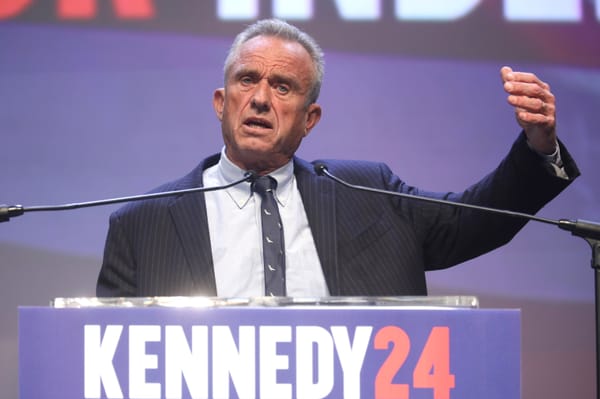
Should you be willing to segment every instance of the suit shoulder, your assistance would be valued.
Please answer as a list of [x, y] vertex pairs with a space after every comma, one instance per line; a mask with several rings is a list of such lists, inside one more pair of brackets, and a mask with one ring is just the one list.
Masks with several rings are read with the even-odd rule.
[[367, 180], [380, 179], [384, 176], [388, 176], [392, 174], [391, 170], [385, 163], [379, 162], [360, 160], [321, 159], [312, 162], [313, 165], [324, 164], [330, 172], [340, 177], [352, 179], [356, 181]]

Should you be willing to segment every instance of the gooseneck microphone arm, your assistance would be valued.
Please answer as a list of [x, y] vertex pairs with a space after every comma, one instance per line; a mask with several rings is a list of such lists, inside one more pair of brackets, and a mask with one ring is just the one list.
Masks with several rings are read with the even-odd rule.
[[357, 190], [379, 194], [388, 195], [419, 201], [470, 209], [491, 213], [537, 221], [548, 224], [559, 225], [559, 221], [540, 217], [524, 213], [464, 203], [457, 202], [412, 194], [398, 192], [385, 190], [364, 186], [352, 184], [341, 179], [330, 173], [325, 165], [320, 163], [315, 165], [315, 172], [319, 175], [323, 175], [346, 187]]
[[470, 209], [507, 216], [520, 218], [539, 222], [554, 225], [564, 230], [570, 231], [574, 235], [586, 238], [600, 239], [600, 224], [598, 223], [580, 220], [574, 220], [563, 219], [557, 220], [535, 216], [530, 214], [502, 209], [470, 204], [417, 195], [392, 191], [357, 185], [349, 183], [330, 173], [326, 165], [322, 163], [317, 163], [313, 168], [318, 175], [325, 176], [346, 187], [357, 190], [379, 194], [395, 196], [419, 201]]
[[13, 217], [20, 216], [27, 212], [56, 211], [72, 210], [82, 208], [98, 206], [160, 198], [193, 193], [214, 191], [226, 189], [244, 182], [251, 182], [256, 179], [257, 175], [254, 171], [249, 171], [244, 174], [244, 177], [228, 184], [219, 186], [207, 187], [198, 187], [186, 189], [153, 193], [92, 201], [57, 205], [49, 205], [24, 207], [20, 205], [0, 205], [0, 222], [4, 222], [8, 221]]
[[557, 220], [539, 217], [530, 214], [476, 205], [457, 202], [410, 194], [391, 191], [351, 184], [335, 176], [329, 172], [326, 165], [322, 163], [317, 163], [314, 167], [315, 172], [321, 176], [325, 176], [346, 187], [357, 190], [379, 194], [388, 195], [414, 200], [446, 205], [455, 207], [471, 209], [479, 211], [520, 218], [539, 222], [556, 226], [563, 230], [569, 231], [574, 235], [583, 238], [590, 246], [592, 250], [591, 266], [594, 270], [595, 276], [595, 306], [596, 328], [596, 376], [597, 398], [600, 399], [600, 223], [582, 220], [575, 220], [563, 219]]

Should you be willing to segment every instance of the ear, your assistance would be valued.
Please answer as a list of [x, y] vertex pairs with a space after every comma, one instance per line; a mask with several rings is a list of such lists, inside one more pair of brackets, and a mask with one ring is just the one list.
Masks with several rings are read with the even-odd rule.
[[305, 136], [309, 134], [312, 129], [320, 120], [322, 111], [321, 107], [317, 103], [313, 103], [308, 106], [306, 117]]
[[223, 117], [223, 113], [225, 100], [225, 90], [224, 88], [220, 88], [216, 90], [215, 91], [213, 95], [213, 106], [216, 114], [219, 120], [222, 121]]

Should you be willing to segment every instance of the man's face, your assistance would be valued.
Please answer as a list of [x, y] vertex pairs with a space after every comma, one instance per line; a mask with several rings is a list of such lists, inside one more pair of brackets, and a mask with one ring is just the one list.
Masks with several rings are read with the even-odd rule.
[[249, 40], [241, 46], [238, 56], [226, 73], [225, 88], [217, 89], [214, 94], [213, 103], [217, 115], [221, 122], [227, 157], [235, 164], [245, 170], [254, 170], [262, 174], [268, 173], [280, 167], [289, 161], [304, 138], [320, 119], [321, 109], [317, 104], [307, 105], [307, 99], [315, 77], [315, 73], [311, 57], [300, 44], [269, 36], [259, 36]]

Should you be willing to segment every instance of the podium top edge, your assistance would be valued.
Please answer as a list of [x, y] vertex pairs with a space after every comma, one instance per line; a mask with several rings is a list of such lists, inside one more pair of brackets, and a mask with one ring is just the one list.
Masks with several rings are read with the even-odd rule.
[[396, 307], [409, 309], [413, 308], [474, 309], [479, 308], [479, 299], [474, 296], [407, 296], [385, 297], [326, 297], [314, 298], [280, 297], [226, 298], [193, 296], [195, 297], [126, 297], [104, 298], [93, 297], [57, 298], [51, 301], [50, 306], [54, 308], [87, 308], [120, 307], [126, 308], [137, 307], [203, 308], [238, 307], [342, 307], [346, 306], [363, 307]]

